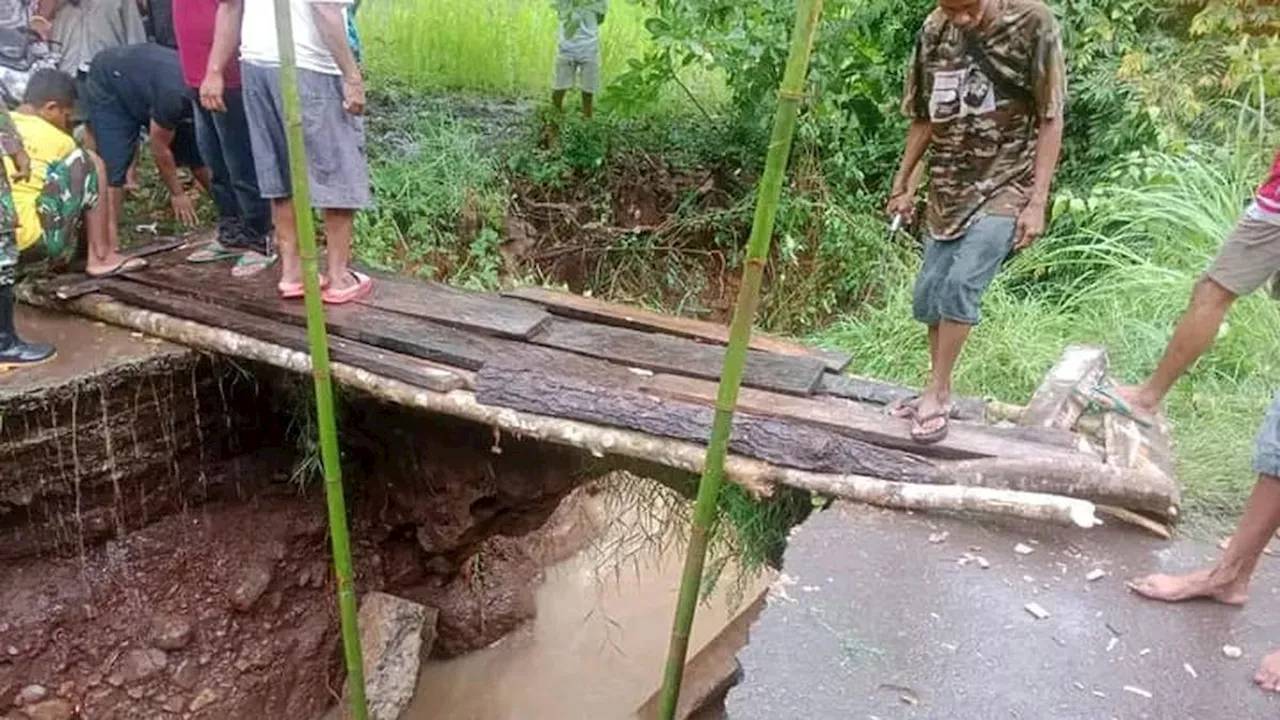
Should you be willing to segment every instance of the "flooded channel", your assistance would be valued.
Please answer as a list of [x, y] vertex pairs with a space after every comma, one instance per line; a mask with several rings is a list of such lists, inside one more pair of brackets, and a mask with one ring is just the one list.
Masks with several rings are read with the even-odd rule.
[[[573, 557], [547, 569], [546, 580], [537, 593], [537, 618], [492, 646], [460, 658], [427, 664], [421, 673], [416, 695], [405, 720], [607, 720], [637, 717], [637, 711], [658, 690], [680, 579], [683, 544], [666, 542], [664, 550], [641, 550], [620, 560], [616, 557], [627, 523], [606, 523], [603, 536]], [[744, 627], [753, 601], [762, 594], [770, 578], [762, 576], [748, 583], [738, 602], [731, 602], [728, 594], [737, 584], [727, 571], [713, 595], [699, 607], [690, 647], [691, 660], [715, 640], [717, 645], [734, 644], [723, 656], [731, 664], [733, 651], [745, 641]], [[691, 672], [686, 678], [686, 689], [698, 685]], [[733, 632], [723, 632], [733, 622]]]

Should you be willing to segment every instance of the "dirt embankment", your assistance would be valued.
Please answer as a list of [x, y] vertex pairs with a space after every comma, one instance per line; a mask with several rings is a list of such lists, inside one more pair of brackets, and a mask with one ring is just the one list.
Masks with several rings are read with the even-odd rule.
[[[261, 368], [238, 369], [215, 365], [152, 368], [156, 375], [106, 385], [96, 399], [49, 396], [40, 402], [6, 406], [0, 462], [40, 463], [45, 482], [5, 465], [0, 533], [25, 541], [21, 552], [10, 549], [0, 570], [0, 718], [34, 720], [176, 718], [313, 718], [339, 696], [343, 680], [322, 488], [316, 482], [303, 493], [291, 479], [293, 458], [280, 452], [291, 417], [281, 412], [275, 375]], [[563, 499], [594, 474], [575, 454], [495, 436], [490, 429], [427, 417], [357, 397], [342, 402], [345, 471], [359, 591], [382, 588], [440, 608], [436, 655], [452, 655], [487, 645], [531, 617], [542, 562], [563, 554], [577, 516], [567, 507], [548, 525]], [[71, 431], [54, 421], [32, 424], [66, 401], [105, 418]], [[140, 430], [135, 449], [123, 454], [123, 439], [127, 423]], [[69, 442], [73, 435], [76, 449], [58, 461], [53, 443]], [[192, 388], [198, 401], [185, 401], [175, 388]]]

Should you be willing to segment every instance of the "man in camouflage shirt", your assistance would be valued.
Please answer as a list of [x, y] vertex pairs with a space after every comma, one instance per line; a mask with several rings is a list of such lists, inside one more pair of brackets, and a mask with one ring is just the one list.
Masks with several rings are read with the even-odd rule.
[[19, 134], [9, 113], [0, 106], [0, 149], [12, 160], [13, 168], [10, 173], [0, 173], [0, 371], [15, 367], [43, 362], [54, 356], [53, 346], [24, 343], [17, 335], [14, 324], [14, 286], [19, 255], [16, 238], [17, 214], [9, 183], [9, 177], [16, 181], [26, 180], [30, 174], [30, 162]]
[[922, 443], [939, 442], [947, 436], [952, 372], [971, 328], [980, 321], [979, 306], [984, 292], [1009, 253], [1028, 245], [1043, 233], [1049, 192], [1061, 148], [1065, 91], [1065, 71], [1059, 26], [1048, 7], [1037, 0], [941, 0], [920, 31], [907, 77], [903, 108], [912, 121], [888, 206], [889, 215], [911, 221], [916, 203], [911, 173], [929, 150], [929, 195], [927, 204], [925, 257], [913, 296], [913, 315], [928, 327], [932, 380], [919, 398], [894, 406], [892, 413], [912, 421], [912, 437]]

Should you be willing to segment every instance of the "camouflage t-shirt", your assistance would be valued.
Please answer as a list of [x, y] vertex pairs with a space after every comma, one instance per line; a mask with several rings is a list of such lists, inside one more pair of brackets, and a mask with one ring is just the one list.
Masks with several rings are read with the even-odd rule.
[[1060, 29], [1049, 8], [1036, 0], [991, 0], [985, 17], [975, 28], [959, 29], [938, 9], [929, 16], [919, 34], [907, 77], [903, 108], [910, 118], [931, 121], [930, 192], [925, 220], [931, 236], [941, 240], [958, 238], [978, 214], [1016, 215], [1027, 204], [1033, 187], [1035, 150], [1040, 120], [1062, 116], [1066, 81]]

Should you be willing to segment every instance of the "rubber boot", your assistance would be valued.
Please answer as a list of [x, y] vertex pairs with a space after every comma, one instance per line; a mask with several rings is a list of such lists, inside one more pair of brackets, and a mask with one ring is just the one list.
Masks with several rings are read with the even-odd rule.
[[55, 357], [56, 351], [54, 345], [23, 342], [18, 336], [14, 322], [14, 298], [12, 286], [0, 287], [0, 371], [30, 366], [45, 362]]

